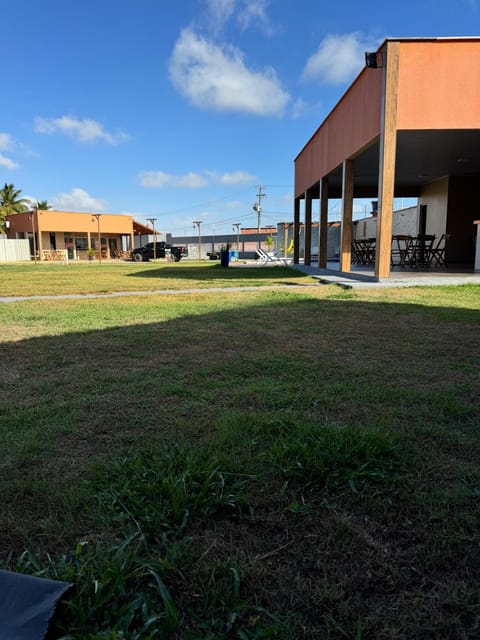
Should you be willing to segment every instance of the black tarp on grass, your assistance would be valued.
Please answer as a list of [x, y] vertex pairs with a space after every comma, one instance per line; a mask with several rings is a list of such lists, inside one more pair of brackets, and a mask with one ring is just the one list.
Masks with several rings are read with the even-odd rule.
[[8, 571], [0, 570], [0, 640], [41, 640], [45, 638], [56, 607], [61, 598], [74, 586], [70, 583], [56, 581]]

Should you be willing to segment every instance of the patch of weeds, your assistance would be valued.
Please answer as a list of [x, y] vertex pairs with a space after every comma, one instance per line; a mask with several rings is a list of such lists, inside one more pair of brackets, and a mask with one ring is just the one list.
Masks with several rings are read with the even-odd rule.
[[160, 453], [126, 458], [112, 464], [95, 479], [104, 518], [106, 525], [123, 532], [137, 528], [147, 539], [159, 540], [178, 535], [195, 519], [205, 519], [213, 517], [231, 517], [238, 516], [250, 510], [246, 481], [226, 471], [227, 463], [212, 452], [178, 447], [172, 447]]
[[256, 640], [277, 637], [279, 629], [272, 615], [261, 607], [249, 604], [242, 599], [240, 592], [240, 573], [236, 567], [220, 564], [216, 564], [202, 577], [206, 583], [204, 591], [205, 595], [202, 601], [203, 610], [199, 614], [198, 620], [193, 620], [186, 632], [182, 637], [186, 640]]
[[391, 482], [396, 477], [401, 463], [398, 444], [389, 436], [375, 431], [347, 426], [343, 427], [331, 426], [307, 426], [278, 438], [266, 454], [267, 459], [272, 466], [281, 472], [284, 477], [299, 482], [303, 485], [334, 487], [348, 486], [355, 491], [362, 490], [366, 485]]
[[438, 565], [451, 561], [460, 554], [467, 558], [470, 548], [474, 554], [477, 547], [478, 529], [480, 522], [480, 506], [478, 490], [469, 486], [462, 482], [453, 481], [452, 485], [443, 487], [439, 486], [426, 490], [422, 487], [417, 488], [409, 498], [414, 501], [418, 528], [422, 533], [419, 537], [418, 543], [422, 548], [422, 553], [425, 559]]
[[341, 300], [356, 299], [356, 293], [350, 289], [337, 287], [331, 291], [326, 297], [326, 299]]
[[61, 603], [52, 628], [53, 637], [69, 640], [94, 640], [98, 638], [115, 638], [127, 640], [150, 640], [154, 638], [165, 638], [179, 626], [179, 615], [164, 581], [170, 570], [158, 555], [146, 553], [145, 546], [140, 536], [135, 535], [118, 544], [110, 546], [80, 542], [72, 553], [54, 560], [48, 555], [46, 559], [25, 551], [11, 567], [14, 571], [75, 583], [75, 588], [72, 594]]
[[258, 470], [258, 459], [261, 451], [279, 437], [285, 437], [293, 431], [297, 430], [304, 418], [300, 416], [278, 411], [271, 412], [251, 411], [240, 411], [231, 410], [221, 413], [214, 422], [215, 438], [218, 445], [231, 459], [236, 461], [238, 466], [244, 470], [249, 468], [249, 462], [253, 469]]

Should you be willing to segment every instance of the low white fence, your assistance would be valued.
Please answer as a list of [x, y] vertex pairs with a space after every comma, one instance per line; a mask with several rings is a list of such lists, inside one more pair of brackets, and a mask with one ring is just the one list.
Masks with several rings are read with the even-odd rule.
[[29, 239], [8, 239], [2, 234], [0, 234], [0, 262], [4, 262], [27, 261], [31, 260], [30, 247]]

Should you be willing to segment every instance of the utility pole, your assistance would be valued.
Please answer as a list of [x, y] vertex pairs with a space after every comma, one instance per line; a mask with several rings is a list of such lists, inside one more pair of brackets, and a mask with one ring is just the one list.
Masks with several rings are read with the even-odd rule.
[[193, 228], [197, 227], [198, 229], [198, 248], [199, 260], [201, 260], [201, 227], [202, 221], [194, 221], [193, 224]]
[[233, 230], [237, 232], [237, 246], [238, 260], [239, 258], [240, 251], [239, 246], [239, 232], [240, 224], [242, 223], [233, 223]]
[[155, 218], [149, 218], [146, 220], [152, 224], [154, 240], [153, 251], [153, 259], [156, 260], [156, 237], [155, 222], [158, 220]]
[[266, 194], [262, 190], [262, 185], [259, 185], [258, 188], [257, 198], [257, 202], [252, 206], [253, 210], [257, 212], [257, 248], [260, 249], [261, 247], [260, 235], [261, 229], [261, 215], [262, 207], [261, 205], [262, 199]]

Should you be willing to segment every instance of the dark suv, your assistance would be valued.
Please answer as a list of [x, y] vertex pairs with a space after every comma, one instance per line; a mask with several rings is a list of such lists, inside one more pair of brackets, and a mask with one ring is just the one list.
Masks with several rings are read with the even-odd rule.
[[187, 255], [187, 251], [185, 247], [174, 247], [162, 241], [155, 243], [151, 242], [140, 248], [134, 249], [132, 253], [132, 259], [138, 262], [147, 261], [156, 258], [166, 258], [170, 256], [172, 260], [177, 262], [181, 260], [181, 258]]

